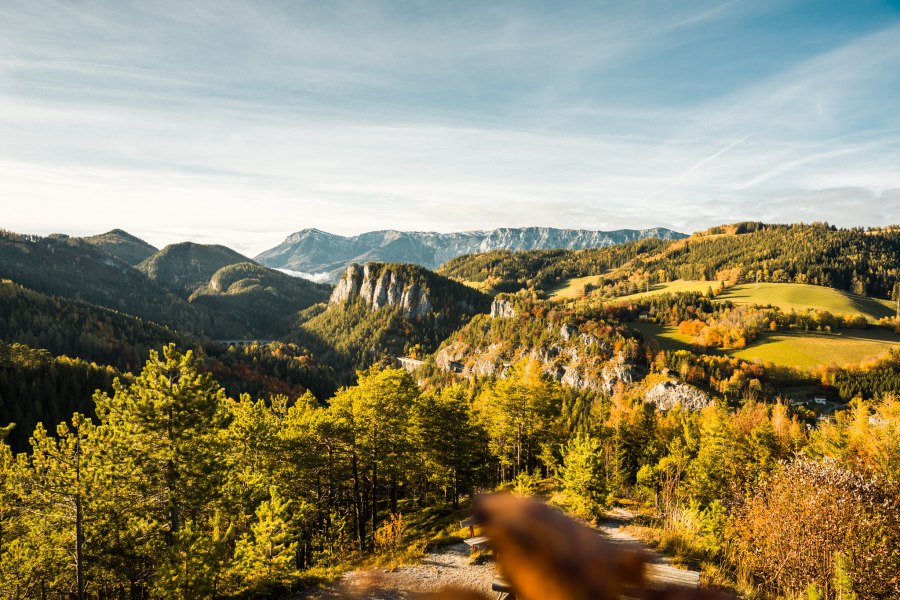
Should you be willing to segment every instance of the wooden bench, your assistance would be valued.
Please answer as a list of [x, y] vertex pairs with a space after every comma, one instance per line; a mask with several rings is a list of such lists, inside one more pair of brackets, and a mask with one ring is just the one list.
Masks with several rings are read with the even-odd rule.
[[[482, 535], [476, 535], [475, 528], [478, 522], [474, 519], [470, 518], [460, 522], [460, 527], [464, 529], [468, 527], [470, 537], [464, 540], [467, 545], [473, 550], [486, 549], [489, 547], [489, 537]], [[503, 577], [499, 575], [493, 579], [491, 589], [498, 593], [497, 600], [515, 600], [515, 596], [509, 582]]]
[[482, 535], [476, 535], [475, 528], [477, 524], [475, 520], [471, 518], [460, 521], [460, 527], [464, 529], [468, 527], [470, 537], [463, 541], [474, 550], [483, 549], [487, 549], [488, 547], [489, 537]]
[[503, 576], [499, 575], [493, 579], [491, 589], [498, 593], [497, 600], [515, 600], [515, 596], [512, 588], [509, 582]]

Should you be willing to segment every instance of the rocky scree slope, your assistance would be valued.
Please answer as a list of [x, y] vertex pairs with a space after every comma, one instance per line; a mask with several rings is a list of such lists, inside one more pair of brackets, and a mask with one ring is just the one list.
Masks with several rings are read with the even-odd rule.
[[636, 377], [635, 364], [640, 343], [628, 328], [591, 319], [575, 322], [570, 319], [558, 319], [542, 314], [541, 310], [528, 303], [501, 297], [494, 300], [489, 315], [479, 315], [445, 341], [435, 354], [435, 364], [442, 370], [480, 377], [502, 377], [509, 366], [527, 360], [538, 362], [543, 373], [568, 386], [610, 393], [617, 382], [632, 383]]

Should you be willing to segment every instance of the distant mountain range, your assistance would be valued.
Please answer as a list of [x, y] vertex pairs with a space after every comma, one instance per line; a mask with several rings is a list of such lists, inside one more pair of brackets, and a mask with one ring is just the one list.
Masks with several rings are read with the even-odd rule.
[[665, 228], [655, 228], [639, 230], [628, 229], [605, 231], [527, 227], [451, 233], [409, 232], [390, 230], [370, 232], [350, 237], [332, 234], [315, 229], [305, 229], [287, 237], [283, 243], [258, 255], [254, 260], [266, 266], [292, 272], [320, 281], [336, 283], [349, 264], [373, 262], [412, 263], [433, 269], [451, 259], [462, 255], [497, 250], [579, 249], [605, 247], [646, 238], [677, 240], [688, 236]]

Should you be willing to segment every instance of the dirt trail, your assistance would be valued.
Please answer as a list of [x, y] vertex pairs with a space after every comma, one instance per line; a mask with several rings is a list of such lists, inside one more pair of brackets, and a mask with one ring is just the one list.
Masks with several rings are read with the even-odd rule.
[[400, 567], [392, 571], [377, 569], [366, 571], [353, 571], [345, 574], [338, 582], [320, 589], [308, 591], [298, 596], [296, 600], [343, 600], [354, 598], [372, 600], [403, 600], [415, 597], [416, 593], [435, 590], [451, 585], [489, 592], [496, 570], [493, 563], [478, 565], [469, 564], [469, 547], [461, 542], [427, 554], [420, 564]]
[[615, 544], [630, 548], [644, 551], [649, 557], [648, 579], [656, 587], [676, 585], [694, 588], [699, 587], [699, 572], [673, 566], [670, 559], [650, 549], [642, 542], [622, 529], [637, 515], [621, 508], [615, 508], [607, 513], [607, 517], [599, 528], [602, 534]]
[[[465, 544], [459, 543], [428, 553], [419, 564], [400, 567], [392, 571], [381, 569], [348, 572], [338, 581], [322, 588], [308, 590], [297, 596], [295, 600], [345, 600], [353, 598], [372, 600], [406, 600], [415, 597], [416, 593], [436, 590], [448, 585], [464, 587], [490, 594], [490, 586], [496, 572], [495, 565], [491, 562], [480, 565], [469, 564], [469, 548]], [[669, 559], [649, 549], [641, 542], [622, 529], [635, 515], [623, 509], [616, 508], [609, 512], [607, 518], [599, 528], [599, 532], [615, 544], [644, 551], [649, 557], [650, 561], [648, 576], [654, 587], [677, 585], [696, 588], [699, 584], [699, 572], [674, 567]]]

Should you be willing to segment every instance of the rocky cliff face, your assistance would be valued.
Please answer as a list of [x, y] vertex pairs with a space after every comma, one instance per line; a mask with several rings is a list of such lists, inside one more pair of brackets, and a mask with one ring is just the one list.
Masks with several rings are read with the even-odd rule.
[[347, 269], [335, 288], [330, 299], [330, 304], [346, 303], [358, 297], [375, 311], [385, 306], [398, 307], [407, 318], [425, 317], [432, 311], [432, 303], [428, 289], [419, 282], [390, 268], [375, 264], [367, 264], [361, 268], [359, 264], [352, 264]]
[[491, 305], [491, 310], [490, 314], [491, 318], [511, 318], [515, 316], [515, 310], [513, 306], [509, 301], [499, 298], [495, 298]]

